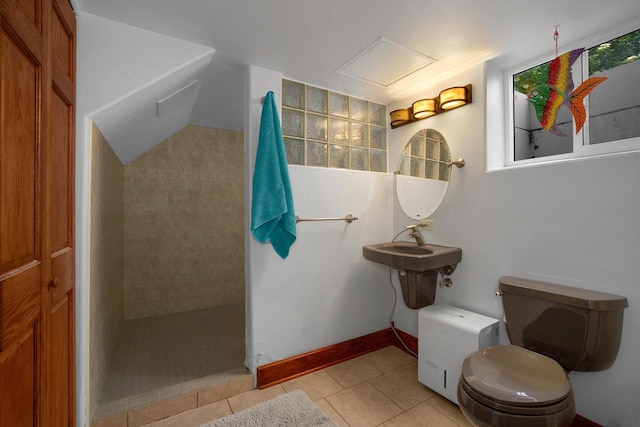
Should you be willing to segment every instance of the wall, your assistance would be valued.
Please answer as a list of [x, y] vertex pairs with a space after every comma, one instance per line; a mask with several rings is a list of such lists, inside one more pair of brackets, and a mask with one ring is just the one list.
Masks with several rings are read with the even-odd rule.
[[609, 79], [601, 84], [603, 88], [599, 91], [595, 90], [589, 95], [591, 123], [591, 143], [598, 143], [640, 136], [640, 125], [637, 120], [640, 115], [640, 61], [637, 60], [597, 74], [597, 76], [607, 77]]
[[[393, 300], [392, 292], [387, 280], [378, 280], [387, 270], [362, 258], [363, 244], [379, 242], [389, 238], [391, 233], [392, 175], [388, 174], [298, 166], [289, 166], [295, 210], [300, 217], [342, 217], [348, 212], [360, 218], [354, 222], [304, 222], [297, 225], [297, 239], [286, 259], [281, 259], [269, 244], [261, 244], [246, 232], [247, 348], [246, 365], [254, 371], [257, 366], [387, 328]], [[262, 106], [260, 101], [270, 89], [274, 92], [276, 101], [281, 98], [281, 74], [257, 67], [250, 67], [247, 72], [245, 102], [245, 229], [250, 230], [251, 185], [256, 153]]]
[[90, 296], [90, 367], [89, 404], [91, 412], [96, 408], [102, 384], [105, 378], [105, 372], [109, 364], [123, 325], [122, 281], [123, 259], [122, 251], [123, 239], [123, 205], [124, 171], [122, 164], [96, 125], [92, 123], [91, 132], [91, 207], [90, 228], [92, 238], [90, 248], [90, 281], [91, 285]]
[[196, 126], [188, 126], [126, 165], [124, 171], [124, 318], [129, 319], [244, 302], [243, 203], [243, 133]]
[[[448, 139], [453, 157], [465, 157], [466, 167], [452, 170], [452, 180], [443, 204], [434, 215], [435, 231], [425, 233], [428, 240], [459, 246], [463, 249], [462, 261], [452, 276], [453, 288], [438, 288], [435, 302], [454, 305], [498, 318], [502, 317], [501, 300], [495, 294], [500, 276], [514, 275], [607, 292], [627, 297], [630, 307], [625, 311], [622, 343], [616, 363], [607, 371], [594, 373], [574, 372], [570, 374], [574, 389], [578, 413], [600, 424], [608, 426], [634, 426], [640, 418], [637, 397], [640, 393], [640, 365], [636, 354], [640, 344], [640, 293], [637, 283], [640, 276], [640, 223], [637, 219], [640, 208], [640, 191], [636, 188], [640, 178], [640, 151], [531, 166], [486, 171], [483, 159], [495, 166], [504, 138], [500, 87], [496, 85], [502, 74], [489, 68], [485, 93], [485, 70], [480, 67], [453, 77], [439, 88], [412, 96], [411, 100], [434, 94], [443, 87], [473, 82], [473, 104], [390, 132], [390, 142], [397, 150], [419, 127], [428, 126], [438, 130]], [[398, 327], [414, 335], [417, 331], [417, 312], [404, 308], [395, 316]], [[410, 221], [396, 206], [394, 210], [394, 228], [397, 232]], [[407, 127], [405, 134], [396, 132]], [[501, 341], [509, 342], [504, 333]], [[407, 100], [396, 105], [409, 105]]]

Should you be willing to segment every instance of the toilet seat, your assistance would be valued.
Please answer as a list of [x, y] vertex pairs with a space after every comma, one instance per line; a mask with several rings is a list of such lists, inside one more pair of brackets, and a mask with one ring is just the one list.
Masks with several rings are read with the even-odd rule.
[[467, 389], [486, 398], [491, 402], [495, 402], [500, 406], [510, 406], [522, 408], [548, 406], [565, 400], [572, 390], [571, 384], [564, 370], [557, 362], [552, 359], [524, 348], [512, 345], [505, 345], [485, 348], [470, 355], [463, 363], [461, 378]]
[[486, 427], [498, 425], [505, 427], [569, 426], [575, 416], [575, 406], [572, 388], [565, 372], [558, 363], [547, 357], [514, 345], [487, 347], [470, 355], [464, 360], [458, 388], [458, 402], [464, 415], [476, 425]]

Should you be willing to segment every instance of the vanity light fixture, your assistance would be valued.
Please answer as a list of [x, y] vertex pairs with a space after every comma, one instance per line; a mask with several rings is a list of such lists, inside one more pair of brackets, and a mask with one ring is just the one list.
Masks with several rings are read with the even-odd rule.
[[423, 100], [415, 101], [412, 105], [413, 117], [416, 119], [422, 119], [437, 114], [437, 101], [434, 99], [421, 99]]
[[442, 110], [449, 110], [466, 104], [471, 102], [471, 85], [461, 87], [454, 87], [446, 89], [441, 92], [439, 96], [440, 106]]
[[391, 120], [391, 127], [393, 128], [404, 125], [410, 122], [411, 112], [407, 109], [398, 109], [400, 110], [395, 110], [390, 113]]
[[437, 98], [431, 99], [423, 99], [416, 101], [408, 108], [395, 110], [390, 113], [390, 123], [392, 129], [445, 112], [472, 102], [472, 85], [469, 84], [465, 86], [453, 87], [442, 90]]

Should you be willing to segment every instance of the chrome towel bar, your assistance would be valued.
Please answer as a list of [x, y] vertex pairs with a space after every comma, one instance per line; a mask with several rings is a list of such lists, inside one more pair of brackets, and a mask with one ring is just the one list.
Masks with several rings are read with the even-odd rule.
[[348, 223], [350, 223], [356, 220], [358, 220], [358, 217], [354, 217], [352, 214], [348, 213], [345, 217], [341, 218], [300, 218], [297, 214], [295, 217], [296, 223], [306, 221], [341, 221], [339, 220], [345, 221]]

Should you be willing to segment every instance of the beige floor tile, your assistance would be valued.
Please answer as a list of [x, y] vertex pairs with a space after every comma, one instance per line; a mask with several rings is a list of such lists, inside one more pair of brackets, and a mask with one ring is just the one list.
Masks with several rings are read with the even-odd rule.
[[403, 409], [408, 410], [434, 396], [434, 392], [420, 383], [418, 381], [416, 369], [410, 364], [374, 378], [368, 381]]
[[163, 419], [147, 424], [146, 424], [141, 427], [164, 427], [164, 420], [167, 418], [163, 418]]
[[145, 424], [141, 427], [165, 427], [165, 419], [160, 420], [156, 421], [148, 424]]
[[237, 395], [228, 399], [230, 407], [234, 413], [266, 401], [271, 399], [281, 394], [285, 393], [285, 390], [279, 385], [278, 385], [261, 390], [254, 390]]
[[434, 408], [426, 403], [423, 403], [384, 423], [384, 427], [459, 427], [454, 422]]
[[286, 382], [281, 384], [284, 389], [288, 392], [298, 389], [302, 389], [313, 402], [340, 391], [344, 388], [332, 377], [325, 370], [320, 370]]
[[197, 392], [192, 392], [187, 394], [156, 403], [152, 405], [129, 411], [128, 416], [128, 427], [137, 427], [192, 409], [197, 408]]
[[350, 427], [349, 425], [338, 413], [324, 398], [320, 400], [313, 402], [319, 407], [321, 411], [335, 422], [341, 427]]
[[249, 374], [240, 373], [224, 383], [203, 389], [198, 391], [198, 405], [200, 406], [215, 402], [249, 391], [253, 390], [253, 375]]
[[466, 418], [462, 413], [460, 409], [457, 405], [445, 398], [437, 394], [425, 402], [447, 416], [459, 425], [462, 426], [470, 426], [472, 425]]
[[165, 419], [164, 427], [197, 427], [203, 424], [226, 416], [232, 413], [231, 409], [226, 399], [221, 401], [206, 405], [197, 408]]
[[399, 414], [402, 413], [402, 409], [368, 382], [364, 382], [342, 391], [327, 397], [326, 400], [351, 427], [360, 427], [377, 426]]
[[363, 358], [378, 368], [382, 372], [388, 372], [402, 366], [412, 363], [417, 363], [417, 359], [394, 346], [390, 346], [379, 350], [375, 351], [362, 356]]
[[348, 388], [354, 385], [361, 383], [379, 375], [382, 373], [381, 371], [363, 357], [358, 357], [324, 369], [325, 371], [341, 384], [344, 388]]
[[126, 412], [106, 418], [98, 420], [94, 420], [91, 424], [92, 427], [127, 427], [127, 413]]

